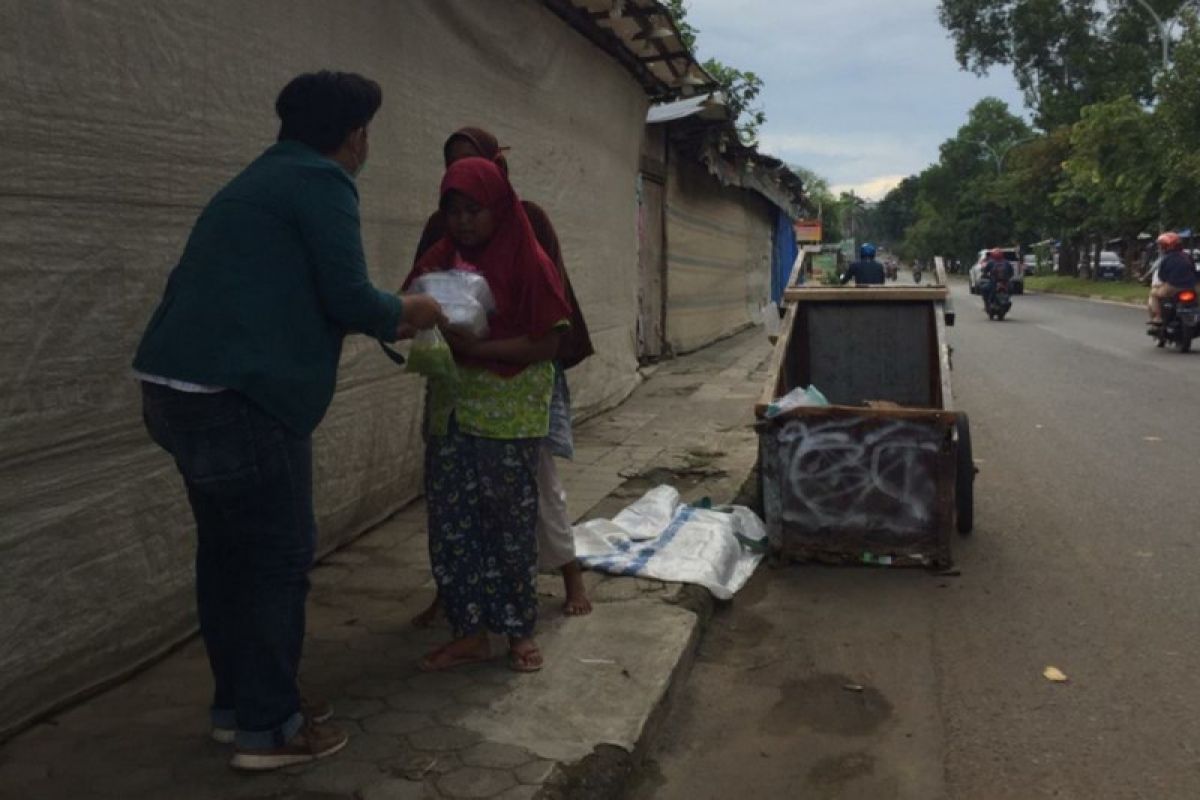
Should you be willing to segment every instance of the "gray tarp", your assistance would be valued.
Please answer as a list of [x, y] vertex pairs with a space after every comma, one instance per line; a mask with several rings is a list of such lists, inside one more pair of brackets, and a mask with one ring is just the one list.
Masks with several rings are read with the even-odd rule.
[[672, 153], [667, 184], [667, 236], [668, 289], [666, 330], [669, 342], [674, 352], [689, 352], [753, 323], [761, 322], [761, 307], [769, 301], [773, 226], [777, 215], [774, 206], [757, 193], [741, 188], [724, 185], [700, 162]]
[[[372, 158], [361, 182], [366, 245], [373, 276], [381, 286], [397, 286], [406, 271], [421, 225], [436, 201], [442, 139], [465, 123], [489, 127], [514, 148], [508, 156], [518, 191], [546, 207], [557, 225], [574, 283], [593, 330], [598, 355], [571, 375], [578, 403], [584, 410], [616, 402], [635, 385], [636, 250], [634, 189], [646, 102], [640, 88], [622, 68], [534, 0], [457, 0], [322, 2], [315, 0], [0, 0], [0, 506], [0, 737], [31, 716], [129, 669], [193, 629], [190, 520], [180, 483], [167, 456], [153, 448], [141, 426], [137, 390], [128, 370], [131, 353], [198, 211], [213, 192], [270, 143], [276, 130], [271, 108], [278, 89], [297, 72], [326, 67], [362, 71], [384, 85], [384, 106], [372, 129]], [[419, 382], [402, 376], [369, 340], [348, 339], [337, 397], [316, 438], [317, 505], [323, 550], [344, 541], [414, 497], [419, 488]]]

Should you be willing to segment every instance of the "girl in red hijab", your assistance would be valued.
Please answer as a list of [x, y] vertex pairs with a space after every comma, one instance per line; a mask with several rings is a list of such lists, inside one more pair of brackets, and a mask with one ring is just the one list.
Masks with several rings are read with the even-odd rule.
[[[558, 474], [556, 458], [573, 458], [574, 452], [570, 394], [566, 372], [591, 356], [594, 352], [587, 325], [567, 274], [557, 234], [546, 212], [535, 203], [522, 198], [521, 202], [538, 242], [556, 266], [571, 307], [570, 326], [561, 336], [555, 359], [555, 382], [550, 411], [550, 432], [539, 450], [538, 473], [539, 506], [537, 527], [540, 570], [561, 572], [565, 591], [563, 610], [569, 617], [590, 614], [591, 607], [579, 562], [575, 553], [571, 519], [567, 508], [566, 493]], [[504, 149], [493, 134], [478, 127], [463, 127], [451, 134], [442, 146], [446, 168], [462, 158], [481, 157], [493, 161], [507, 177], [508, 167]], [[446, 235], [445, 217], [440, 208], [430, 216], [423, 230], [417, 250], [416, 260]], [[413, 619], [415, 626], [426, 627], [435, 620], [441, 606], [435, 596], [431, 605]]]
[[425, 475], [431, 566], [455, 638], [422, 659], [421, 668], [434, 671], [490, 658], [488, 632], [509, 637], [509, 665], [520, 672], [541, 669], [542, 657], [533, 638], [537, 617], [537, 450], [548, 431], [550, 402], [555, 376], [553, 362], [571, 312], [557, 268], [537, 242], [524, 208], [503, 172], [493, 161], [474, 157], [458, 160], [448, 168], [441, 185], [441, 206], [447, 233], [421, 255], [404, 285], [425, 273], [454, 268], [478, 272], [487, 279], [496, 305], [484, 340], [450, 331], [445, 332], [459, 368], [456, 381], [429, 381]]

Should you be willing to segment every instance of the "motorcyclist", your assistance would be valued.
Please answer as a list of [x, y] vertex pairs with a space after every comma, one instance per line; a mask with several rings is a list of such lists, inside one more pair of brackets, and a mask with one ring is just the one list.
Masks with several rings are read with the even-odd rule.
[[1011, 281], [1015, 274], [1012, 264], [1008, 262], [1000, 248], [993, 248], [988, 253], [987, 259], [980, 271], [980, 282], [979, 286], [985, 309], [989, 306], [994, 296], [996, 286], [999, 281]]
[[846, 284], [853, 278], [856, 286], [881, 285], [885, 283], [885, 272], [883, 266], [875, 260], [876, 248], [872, 243], [864, 243], [859, 249], [860, 259], [851, 263], [846, 272], [841, 279], [841, 283]]
[[1184, 290], [1196, 288], [1197, 282], [1195, 266], [1191, 256], [1183, 251], [1183, 244], [1179, 235], [1171, 230], [1158, 236], [1157, 243], [1162, 256], [1158, 262], [1157, 271], [1158, 282], [1151, 290], [1149, 302], [1151, 325], [1161, 325], [1161, 300], [1174, 297]]

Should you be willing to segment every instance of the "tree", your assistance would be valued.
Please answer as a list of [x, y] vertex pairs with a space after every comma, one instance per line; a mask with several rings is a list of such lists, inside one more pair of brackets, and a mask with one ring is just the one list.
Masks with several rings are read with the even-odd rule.
[[1162, 77], [1158, 85], [1161, 100], [1153, 112], [1162, 160], [1163, 180], [1161, 206], [1163, 226], [1169, 228], [1196, 228], [1200, 223], [1200, 26], [1195, 15], [1186, 17], [1183, 36], [1174, 49], [1172, 66]]
[[[953, 37], [959, 66], [981, 75], [998, 65], [1010, 66], [1039, 125], [1047, 130], [1076, 121], [1083, 106], [1128, 95], [1145, 102], [1154, 98], [1154, 76], [1161, 68], [1159, 53], [1159, 30], [1138, 0], [940, 0], [939, 19]], [[1163, 19], [1173, 19], [1190, 0], [1146, 0]]]
[[925, 258], [935, 255], [953, 256], [968, 262], [980, 248], [1011, 243], [1016, 237], [1016, 225], [1001, 178], [1005, 163], [1017, 146], [1033, 136], [1029, 126], [1010, 111], [1005, 103], [995, 98], [984, 98], [970, 110], [967, 121], [954, 137], [941, 144], [939, 162], [927, 169], [916, 178], [915, 218], [910, 224], [901, 249], [905, 255]]
[[1162, 179], [1153, 116], [1130, 96], [1115, 101], [1094, 104], [1082, 109], [1082, 119], [1072, 127], [1070, 135], [1071, 153], [1064, 166], [1066, 181], [1061, 191], [1063, 197], [1075, 202], [1082, 197], [1084, 208], [1080, 229], [1098, 241], [1115, 234], [1132, 243], [1141, 232], [1155, 225], [1158, 218]]
[[840, 223], [840, 209], [837, 198], [830, 189], [828, 181], [810, 169], [798, 164], [789, 164], [789, 169], [801, 178], [805, 195], [810, 206], [816, 210], [817, 216], [822, 222], [823, 242], [834, 243], [842, 240], [842, 229]]
[[[763, 80], [755, 73], [727, 65], [715, 58], [710, 58], [701, 65], [720, 85], [741, 143], [755, 147], [759, 130], [766, 119], [765, 111], [757, 102], [764, 86]], [[699, 31], [687, 21], [688, 8], [686, 0], [667, 0], [666, 5], [675, 21], [683, 42], [692, 53], [697, 52], [697, 42]]]

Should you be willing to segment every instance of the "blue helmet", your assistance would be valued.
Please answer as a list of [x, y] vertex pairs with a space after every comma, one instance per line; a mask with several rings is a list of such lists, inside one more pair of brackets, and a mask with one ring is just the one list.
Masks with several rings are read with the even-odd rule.
[[864, 243], [860, 248], [860, 257], [868, 259], [871, 259], [875, 257], [877, 250], [874, 244], [868, 243]]

